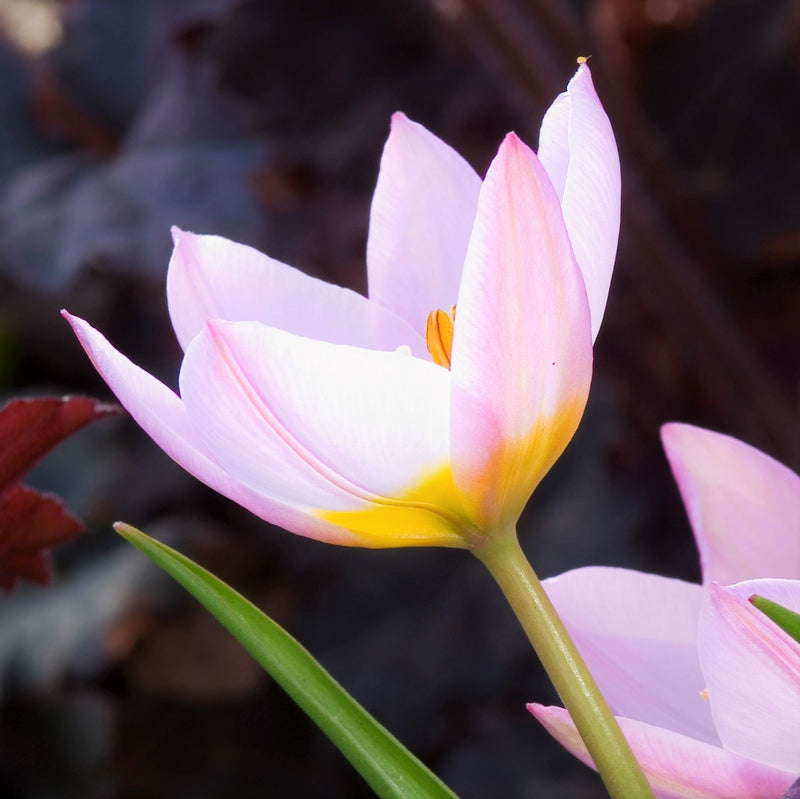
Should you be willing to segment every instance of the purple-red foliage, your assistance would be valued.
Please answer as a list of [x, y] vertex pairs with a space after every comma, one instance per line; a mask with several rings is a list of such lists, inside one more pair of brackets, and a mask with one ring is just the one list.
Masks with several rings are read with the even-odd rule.
[[54, 496], [40, 493], [20, 483], [21, 478], [42, 458], [65, 438], [94, 420], [116, 412], [116, 407], [80, 397], [13, 399], [0, 409], [0, 587], [10, 592], [21, 578], [43, 585], [49, 584], [49, 549], [72, 539], [85, 530], [83, 524], [65, 509], [61, 500]]

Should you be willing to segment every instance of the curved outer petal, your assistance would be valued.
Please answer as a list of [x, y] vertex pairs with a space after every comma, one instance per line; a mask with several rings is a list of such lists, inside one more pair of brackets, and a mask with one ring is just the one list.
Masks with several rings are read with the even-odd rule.
[[725, 748], [795, 774], [800, 773], [800, 645], [748, 601], [750, 595], [759, 594], [800, 614], [800, 581], [764, 579], [744, 582], [727, 588], [712, 584], [700, 618], [698, 650], [709, 693], [713, 717]]
[[309, 276], [252, 248], [217, 236], [199, 235], [173, 228], [174, 248], [167, 275], [167, 295], [170, 315], [179, 341], [184, 350], [210, 319], [262, 322], [296, 334], [336, 343], [389, 350], [408, 344], [416, 355], [428, 356], [424, 340], [398, 316], [355, 292]]
[[589, 311], [583, 282], [571, 249], [555, 192], [536, 155], [513, 134], [508, 134], [489, 169], [480, 194], [478, 211], [465, 263], [458, 300], [451, 366], [453, 383], [451, 437], [454, 476], [471, 514], [485, 530], [514, 523], [530, 494], [572, 437], [582, 415], [591, 381], [592, 359]]
[[[763, 764], [752, 761], [723, 749], [662, 728], [625, 718], [617, 718], [621, 728], [652, 787], [659, 799], [778, 799], [791, 784], [795, 776]], [[561, 744], [590, 767], [592, 762], [566, 710], [560, 707], [548, 707], [530, 703], [527, 708]]]
[[752, 578], [765, 577], [800, 578], [800, 476], [760, 451], [729, 436], [685, 424], [671, 423], [662, 428], [662, 441], [691, 523], [699, 549], [704, 580], [728, 584]]
[[447, 437], [449, 405], [447, 372], [431, 363], [404, 354], [365, 350], [303, 338], [258, 323], [212, 321], [187, 349], [179, 383], [189, 417], [208, 452], [241, 483], [293, 505], [303, 505], [310, 514], [345, 526], [361, 535], [364, 546], [438, 545], [465, 546], [462, 529], [468, 522], [460, 506], [449, 470]]
[[708, 701], [700, 696], [705, 684], [697, 653], [697, 620], [703, 594], [702, 586], [678, 580], [619, 568], [589, 567], [574, 570], [542, 582], [547, 592], [585, 660], [614, 713], [670, 729], [697, 739], [720, 744], [712, 720]]
[[411, 121], [400, 112], [392, 117], [391, 131], [383, 152], [378, 179], [371, 207], [367, 253], [369, 298], [400, 315], [423, 337], [428, 313], [437, 308], [449, 309], [456, 301], [463, 263], [476, 210], [481, 179], [460, 155], [422, 126]]
[[308, 515], [298, 508], [275, 499], [240, 483], [209, 457], [192, 426], [182, 402], [176, 394], [113, 348], [103, 336], [81, 319], [63, 311], [62, 315], [67, 319], [95, 367], [125, 408], [150, 437], [174, 460], [202, 482], [266, 520], [301, 535], [332, 543], [351, 545], [360, 545], [362, 540], [338, 526]]
[[616, 254], [620, 222], [621, 188], [619, 157], [611, 125], [594, 89], [589, 68], [582, 64], [568, 85], [567, 91], [559, 96], [545, 115], [541, 126], [538, 154], [552, 181], [561, 202], [565, 222], [575, 255], [584, 277], [592, 315], [592, 339], [596, 338], [603, 317]]

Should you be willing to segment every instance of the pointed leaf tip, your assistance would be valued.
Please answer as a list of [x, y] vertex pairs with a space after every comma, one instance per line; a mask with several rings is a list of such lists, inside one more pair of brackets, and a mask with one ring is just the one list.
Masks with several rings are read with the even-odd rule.
[[102, 403], [90, 397], [52, 397], [18, 398], [8, 401], [0, 410], [0, 452], [4, 453], [0, 465], [0, 493], [20, 479], [51, 450], [63, 440], [92, 421], [120, 411], [117, 406]]
[[799, 614], [780, 604], [760, 595], [754, 594], [749, 597], [749, 602], [768, 617], [779, 627], [796, 641], [800, 644], [800, 614]]

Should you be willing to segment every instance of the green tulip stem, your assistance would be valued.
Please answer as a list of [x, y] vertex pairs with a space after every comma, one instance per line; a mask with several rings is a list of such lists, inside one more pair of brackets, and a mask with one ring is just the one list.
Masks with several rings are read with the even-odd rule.
[[486, 565], [507, 599], [575, 724], [612, 799], [648, 799], [654, 795], [617, 722], [542, 585], [519, 545], [515, 530], [508, 534], [491, 540], [484, 546], [472, 551]]

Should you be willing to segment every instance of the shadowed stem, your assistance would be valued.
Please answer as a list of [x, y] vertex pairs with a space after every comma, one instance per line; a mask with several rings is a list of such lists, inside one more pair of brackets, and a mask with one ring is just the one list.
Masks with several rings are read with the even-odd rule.
[[522, 626], [577, 728], [612, 799], [652, 799], [654, 795], [617, 722], [539, 580], [519, 546], [515, 529], [508, 534], [492, 540], [483, 547], [472, 551], [486, 566], [500, 587]]

